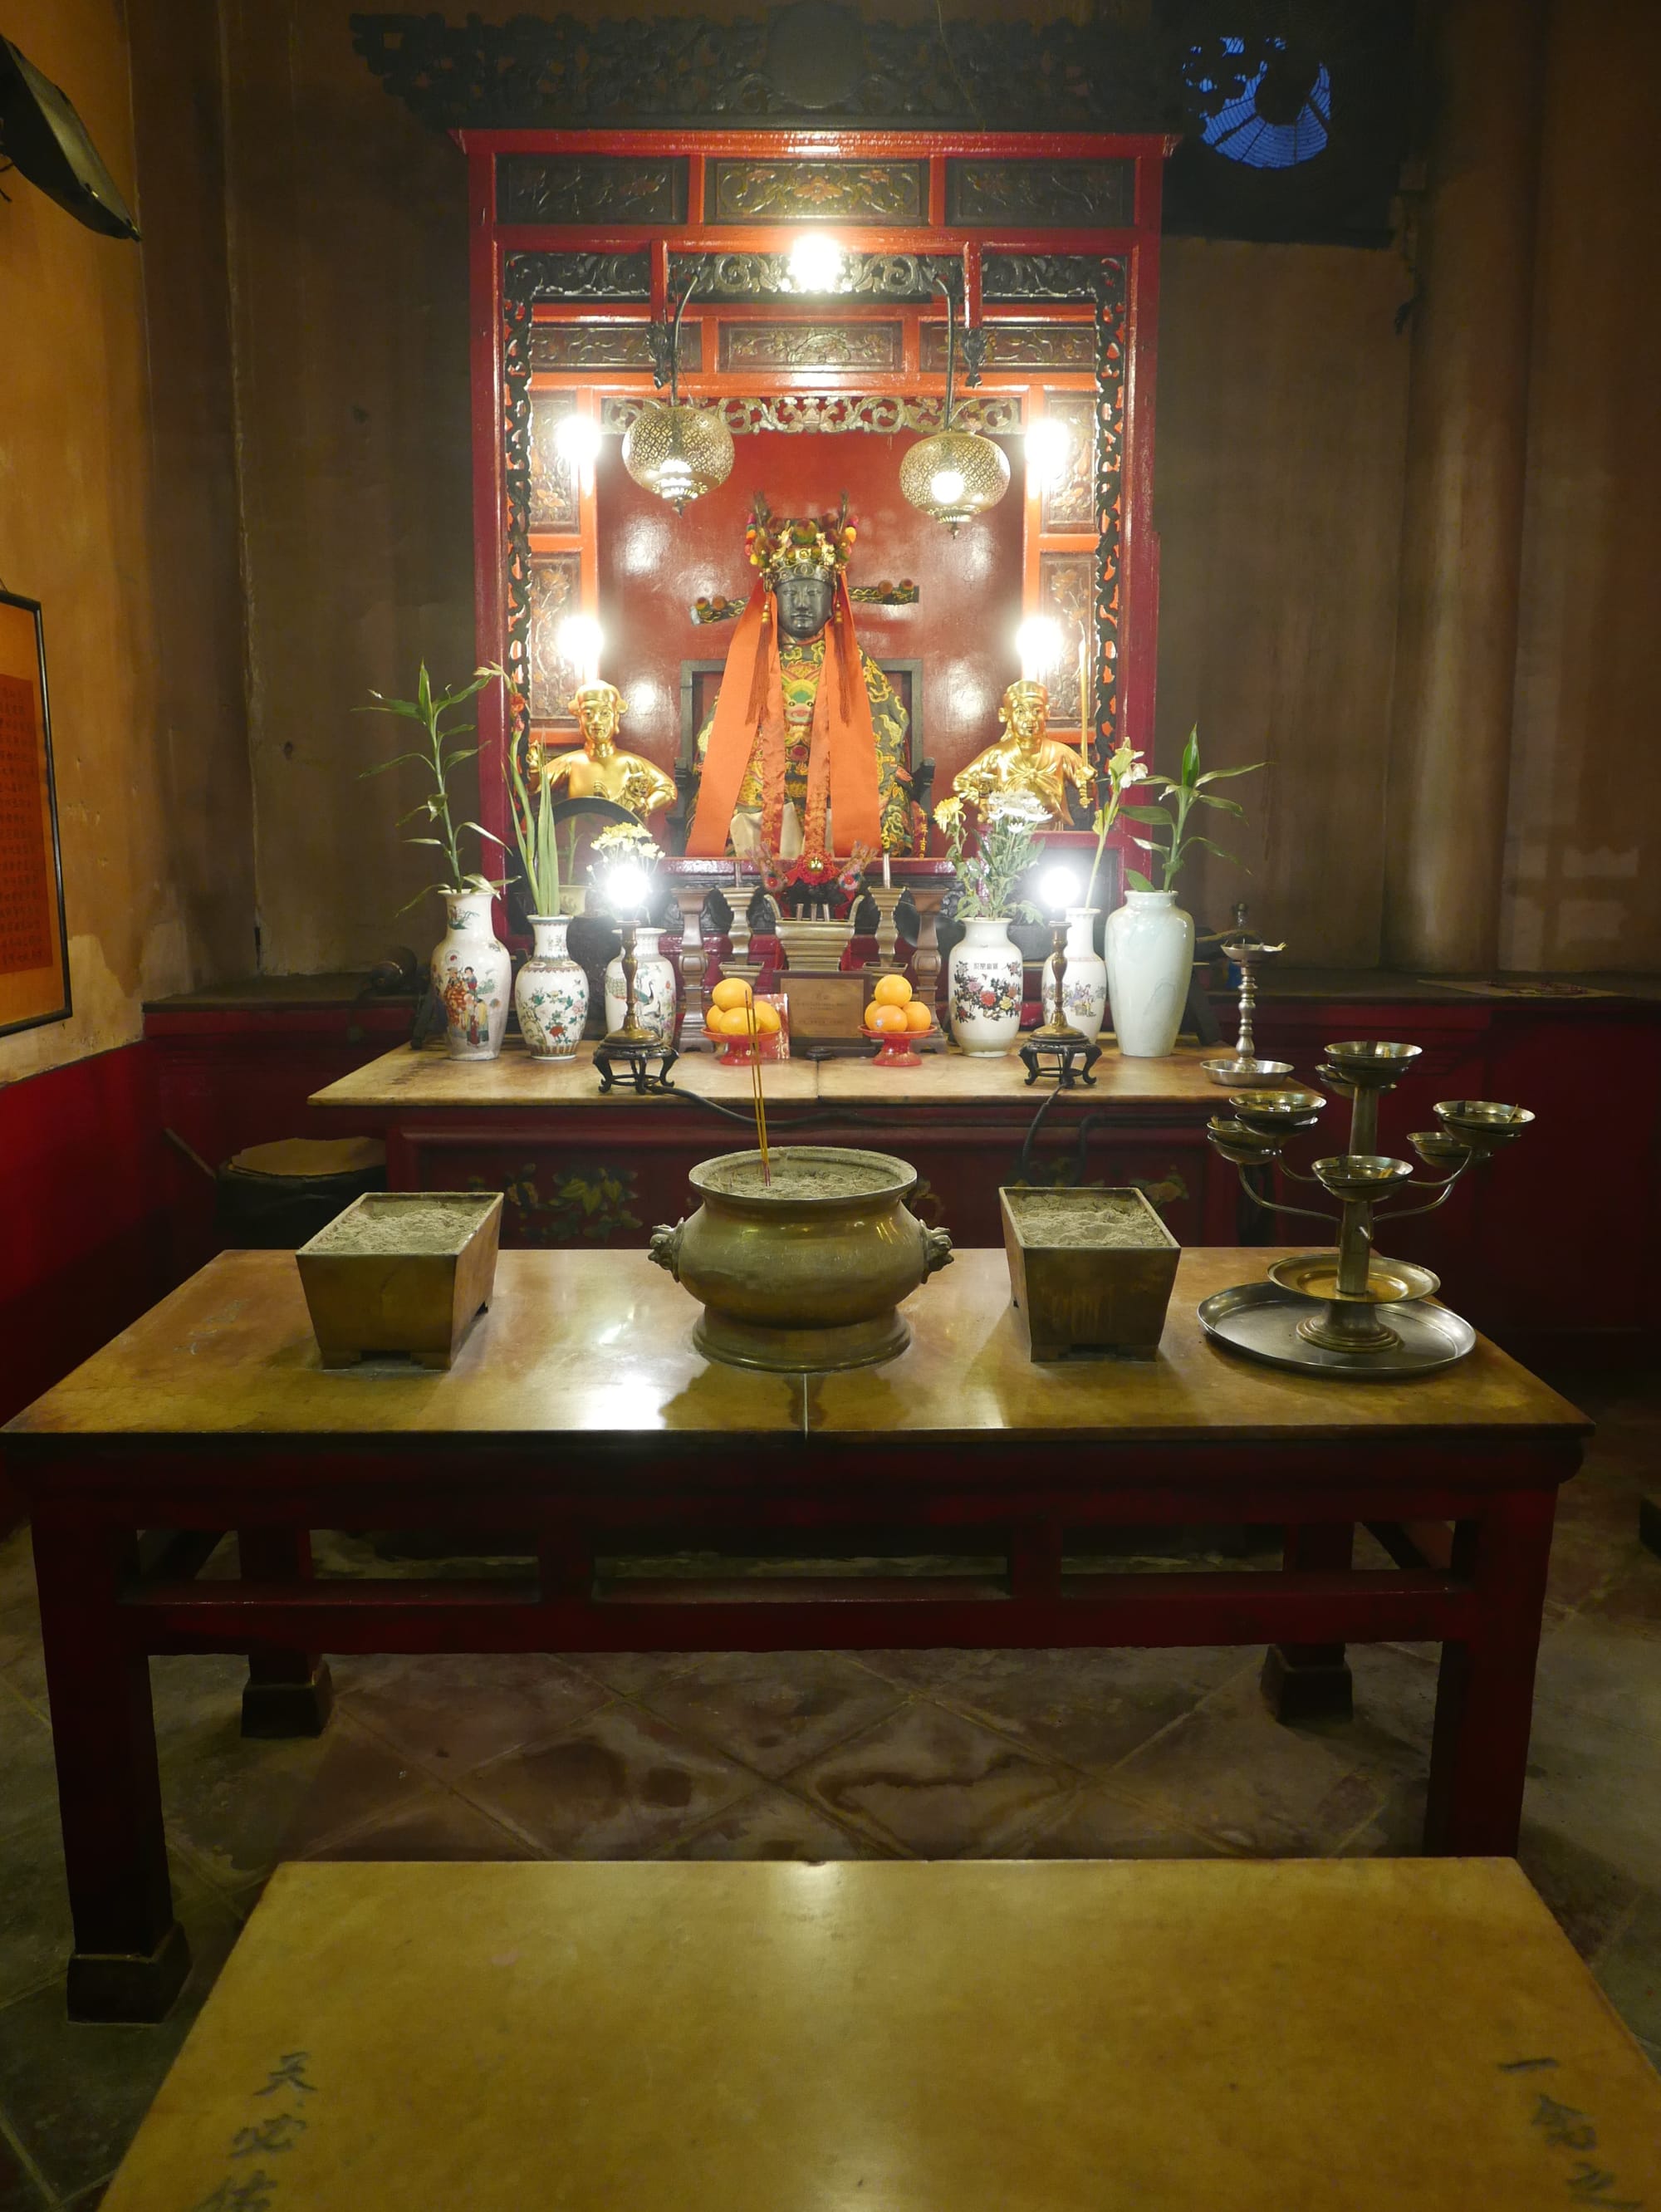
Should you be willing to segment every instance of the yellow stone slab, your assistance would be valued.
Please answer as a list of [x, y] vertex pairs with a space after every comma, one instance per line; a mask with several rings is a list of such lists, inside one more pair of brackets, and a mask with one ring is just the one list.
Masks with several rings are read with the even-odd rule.
[[[818, 1094], [821, 1101], [863, 1104], [886, 1103], [911, 1107], [997, 1103], [1036, 1108], [1053, 1085], [1045, 1082], [1028, 1087], [1026, 1069], [1015, 1055], [973, 1056], [951, 1050], [925, 1056], [919, 1068], [879, 1068], [871, 1059], [843, 1059], [820, 1063]], [[1227, 1095], [1208, 1078], [1199, 1062], [1212, 1048], [1182, 1047], [1165, 1060], [1126, 1059], [1108, 1045], [1092, 1072], [1095, 1079], [1093, 1088], [1076, 1086], [1070, 1096], [1081, 1107], [1189, 1104], [1218, 1113]]]
[[906, 1352], [879, 1366], [807, 1377], [771, 1376], [706, 1363], [690, 1343], [698, 1304], [641, 1251], [503, 1251], [491, 1304], [444, 1373], [387, 1362], [331, 1371], [320, 1366], [292, 1253], [224, 1253], [15, 1419], [7, 1433], [39, 1435], [545, 1433], [551, 1438], [615, 1433], [811, 1431], [853, 1436], [1094, 1433], [1106, 1436], [1353, 1435], [1380, 1425], [1447, 1431], [1585, 1430], [1587, 1423], [1567, 1402], [1484, 1340], [1458, 1367], [1408, 1383], [1350, 1384], [1280, 1372], [1217, 1350], [1203, 1339], [1194, 1308], [1210, 1291], [1260, 1277], [1276, 1250], [1218, 1248], [1183, 1254], [1158, 1358], [1033, 1364], [1021, 1320], [1009, 1306], [1007, 1263], [1003, 1251], [967, 1250], [905, 1303], [914, 1340]]
[[278, 1869], [104, 2200], [106, 2212], [166, 2212], [256, 2201], [228, 2193], [265, 2176], [270, 2212], [1562, 2212], [1572, 2204], [1652, 2203], [1661, 2185], [1661, 2084], [1516, 1866], [1509, 1861], [1368, 1861], [767, 1864], [299, 1864]]
[[[495, 1060], [456, 1061], [443, 1052], [397, 1048], [312, 1094], [312, 1104], [355, 1109], [455, 1108], [483, 1110], [548, 1106], [676, 1111], [672, 1097], [640, 1094], [624, 1085], [603, 1096], [592, 1063], [592, 1043], [583, 1043], [573, 1061], [555, 1064], [536, 1059], [511, 1040]], [[676, 1091], [744, 1107], [753, 1096], [750, 1071], [721, 1066], [712, 1053], [686, 1054], [674, 1064], [670, 1077]], [[816, 1095], [815, 1066], [804, 1060], [763, 1064], [766, 1097], [782, 1102], [811, 1102]]]

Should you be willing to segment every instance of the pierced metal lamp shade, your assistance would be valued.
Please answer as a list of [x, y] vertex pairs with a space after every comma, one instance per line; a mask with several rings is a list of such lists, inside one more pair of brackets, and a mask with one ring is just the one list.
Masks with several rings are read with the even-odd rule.
[[724, 483], [734, 465], [735, 450], [731, 434], [718, 412], [683, 404], [652, 403], [645, 407], [625, 434], [621, 455], [628, 474], [638, 484], [670, 501], [679, 514], [686, 502]]
[[1004, 495], [1011, 481], [1009, 460], [1002, 449], [990, 439], [975, 432], [946, 429], [918, 441], [902, 457], [900, 471], [900, 489], [910, 504], [949, 526], [954, 536], [960, 524], [996, 505]]

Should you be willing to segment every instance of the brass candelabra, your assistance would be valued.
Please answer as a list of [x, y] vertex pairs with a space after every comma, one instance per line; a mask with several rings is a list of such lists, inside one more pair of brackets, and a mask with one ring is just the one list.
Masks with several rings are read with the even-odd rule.
[[[1374, 1243], [1375, 1223], [1435, 1211], [1471, 1166], [1483, 1164], [1533, 1121], [1527, 1109], [1493, 1101], [1452, 1100], [1434, 1106], [1437, 1129], [1409, 1134], [1408, 1141], [1431, 1176], [1416, 1180], [1412, 1162], [1379, 1152], [1379, 1100], [1410, 1071], [1421, 1048], [1399, 1042], [1349, 1042], [1326, 1045], [1317, 1081], [1352, 1103], [1347, 1151], [1314, 1160], [1307, 1175], [1287, 1165], [1282, 1154], [1289, 1138], [1316, 1129], [1329, 1101], [1322, 1091], [1288, 1088], [1242, 1090], [1229, 1098], [1230, 1115], [1212, 1119], [1207, 1133], [1214, 1149], [1240, 1169], [1242, 1187], [1253, 1204], [1270, 1212], [1333, 1222], [1332, 1214], [1265, 1197], [1246, 1170], [1276, 1167], [1288, 1181], [1320, 1188], [1338, 1203], [1337, 1245], [1274, 1262], [1265, 1279], [1219, 1293], [1201, 1304], [1198, 1318], [1212, 1338], [1270, 1364], [1343, 1376], [1373, 1377], [1424, 1373], [1464, 1356], [1476, 1340], [1470, 1323], [1430, 1300], [1440, 1285], [1429, 1268], [1380, 1255]], [[1434, 1190], [1428, 1202], [1385, 1211], [1390, 1198]]]

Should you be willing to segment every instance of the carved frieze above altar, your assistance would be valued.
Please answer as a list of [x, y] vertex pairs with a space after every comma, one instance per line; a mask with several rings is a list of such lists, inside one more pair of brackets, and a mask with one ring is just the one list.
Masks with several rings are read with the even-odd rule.
[[645, 250], [621, 252], [532, 252], [508, 253], [504, 258], [503, 292], [530, 307], [541, 300], [649, 301], [651, 295], [650, 256]]
[[718, 366], [724, 372], [759, 368], [817, 368], [882, 371], [899, 369], [902, 364], [902, 327], [898, 322], [856, 322], [827, 324], [772, 321], [724, 323], [720, 327]]
[[1037, 228], [1113, 228], [1130, 225], [1133, 220], [1135, 165], [1131, 160], [1054, 161], [998, 160], [979, 157], [954, 159], [947, 164], [946, 220], [961, 227], [1013, 225]]
[[915, 224], [927, 220], [927, 163], [915, 161], [870, 162], [841, 161], [717, 159], [709, 162], [706, 186], [706, 218], [713, 224], [830, 222]]
[[[670, 256], [669, 289], [677, 295], [700, 270], [699, 301], [799, 300], [804, 296], [791, 276], [788, 257], [784, 254], [731, 252]], [[844, 255], [839, 280], [827, 290], [838, 296], [909, 301], [937, 301], [936, 275], [961, 293], [963, 260], [956, 254], [925, 255], [849, 252]]]
[[[984, 324], [979, 333], [986, 341], [984, 367], [999, 368], [1025, 367], [1090, 371], [1095, 365], [1095, 337], [1089, 323], [1009, 324]], [[921, 364], [924, 369], [943, 374], [946, 366], [947, 337], [944, 323], [924, 322], [921, 328]]]
[[497, 216], [503, 223], [589, 224], [598, 227], [677, 224], [686, 219], [688, 165], [685, 158], [517, 153], [499, 155], [496, 163]]
[[[734, 436], [760, 432], [802, 433], [865, 432], [884, 434], [909, 430], [926, 434], [943, 428], [943, 397], [834, 392], [692, 399], [688, 404], [718, 410]], [[1018, 434], [1023, 421], [1023, 402], [1020, 394], [960, 398], [954, 410], [955, 423], [996, 435]], [[644, 397], [607, 394], [601, 401], [602, 433], [623, 434], [648, 401]]]
[[[656, 364], [651, 327], [646, 324], [540, 323], [532, 325], [529, 342], [530, 367], [533, 373], [585, 373], [612, 369], [652, 369]], [[702, 367], [702, 326], [694, 320], [682, 325], [678, 356], [682, 370], [697, 370]]]

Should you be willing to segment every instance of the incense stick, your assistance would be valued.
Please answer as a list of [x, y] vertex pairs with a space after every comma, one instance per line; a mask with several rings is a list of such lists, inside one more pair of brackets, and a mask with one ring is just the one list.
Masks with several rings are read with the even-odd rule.
[[752, 1056], [751, 1060], [755, 1112], [764, 1187], [770, 1187], [771, 1178], [769, 1153], [759, 1047], [759, 1032], [753, 995], [745, 1004]]

